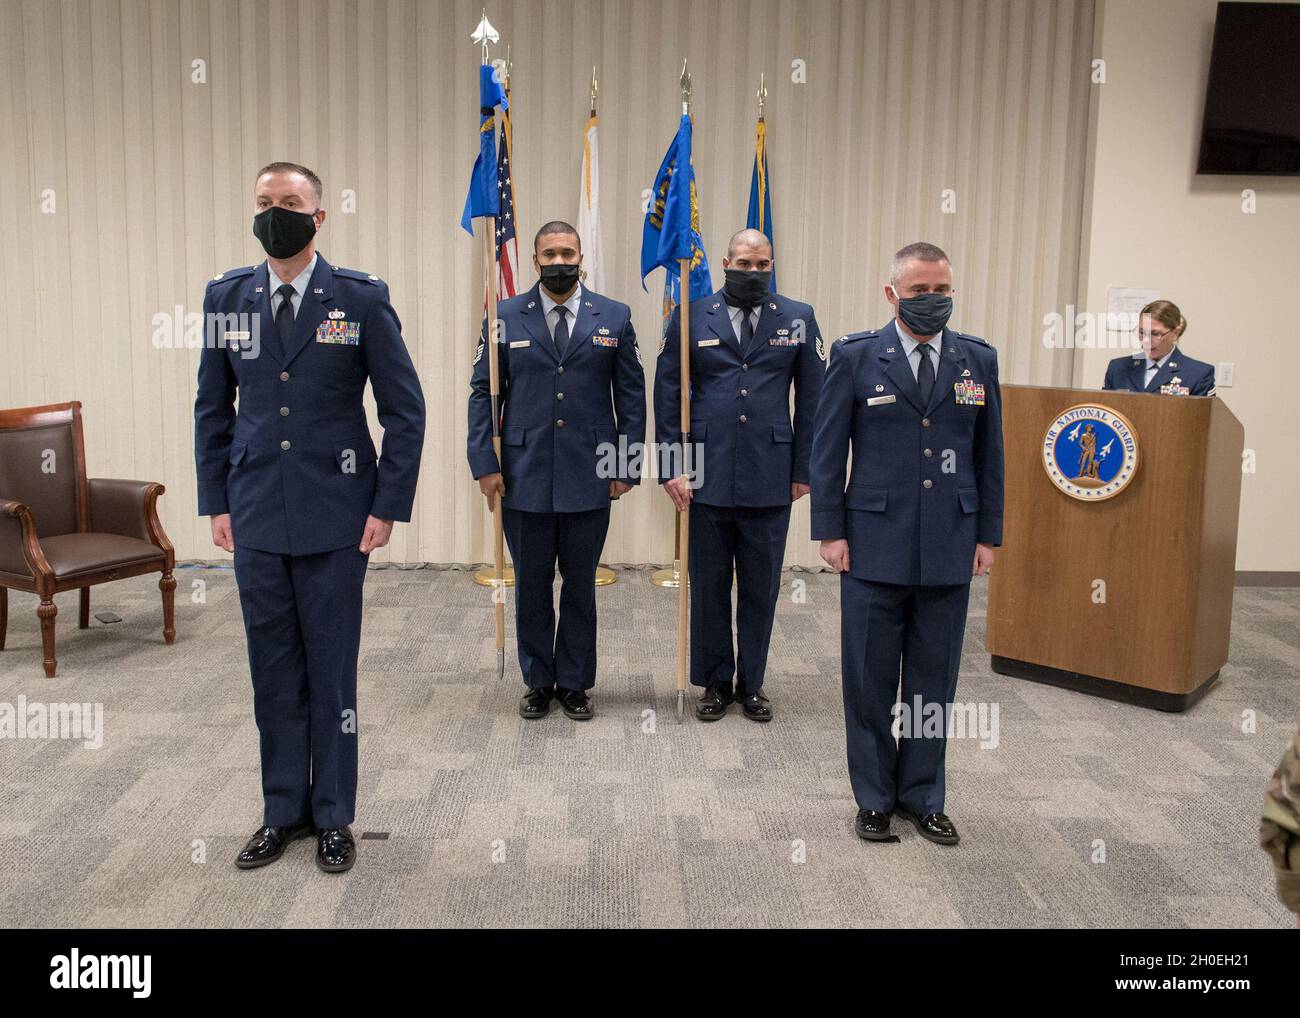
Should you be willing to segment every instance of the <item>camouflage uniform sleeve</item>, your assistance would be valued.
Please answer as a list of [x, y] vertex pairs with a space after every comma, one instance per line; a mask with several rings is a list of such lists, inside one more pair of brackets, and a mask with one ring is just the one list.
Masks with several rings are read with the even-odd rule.
[[1279, 899], [1292, 911], [1300, 913], [1300, 728], [1298, 730], [1269, 782], [1260, 829], [1260, 846], [1271, 856], [1274, 865]]

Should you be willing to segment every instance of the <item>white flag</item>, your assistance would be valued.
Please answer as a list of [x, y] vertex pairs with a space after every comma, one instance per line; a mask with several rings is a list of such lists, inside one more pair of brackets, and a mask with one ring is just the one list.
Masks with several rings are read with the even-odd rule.
[[583, 257], [582, 262], [585, 271], [584, 284], [588, 289], [604, 294], [603, 253], [598, 201], [599, 194], [598, 115], [591, 113], [584, 132], [584, 151], [580, 183], [580, 198], [576, 225]]

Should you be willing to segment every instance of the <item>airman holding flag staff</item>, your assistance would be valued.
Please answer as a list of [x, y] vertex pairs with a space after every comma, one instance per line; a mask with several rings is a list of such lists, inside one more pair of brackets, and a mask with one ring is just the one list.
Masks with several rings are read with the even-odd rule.
[[[468, 459], [490, 508], [501, 500], [504, 528], [516, 571], [515, 611], [519, 661], [526, 689], [519, 706], [525, 719], [545, 717], [556, 698], [568, 717], [581, 721], [594, 716], [588, 693], [597, 681], [595, 575], [609, 523], [610, 503], [639, 482], [646, 413], [643, 369], [628, 306], [579, 285], [581, 252], [575, 228], [556, 220], [541, 227], [535, 239], [534, 266], [541, 280], [531, 290], [498, 305], [498, 323], [485, 322], [474, 366], [469, 407]], [[500, 455], [493, 449], [493, 411], [485, 346], [497, 342], [501, 392]], [[558, 624], [553, 603], [553, 583], [557, 561], [562, 581]]]
[[[674, 469], [665, 454], [660, 479], [679, 511], [690, 506], [691, 682], [703, 690], [695, 715], [706, 722], [721, 719], [734, 699], [751, 721], [770, 722], [773, 713], [763, 688], [792, 502], [808, 493], [813, 424], [824, 371], [825, 347], [811, 306], [769, 291], [774, 260], [768, 237], [754, 228], [733, 235], [724, 264], [727, 279], [721, 291], [694, 303], [690, 310], [690, 440], [699, 450], [692, 478]], [[662, 451], [681, 447], [680, 312], [674, 312], [658, 359], [655, 386], [656, 441]], [[733, 654], [731, 599], [733, 569], [737, 580], [737, 653]], [[795, 394], [794, 421], [790, 416], [791, 386]]]

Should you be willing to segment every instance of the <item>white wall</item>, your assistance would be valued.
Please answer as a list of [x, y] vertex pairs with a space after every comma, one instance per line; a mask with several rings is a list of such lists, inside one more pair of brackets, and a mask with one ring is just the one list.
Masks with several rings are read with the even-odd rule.
[[[1235, 363], [1235, 385], [1218, 393], [1244, 425], [1246, 446], [1257, 456], [1257, 472], [1243, 475], [1237, 568], [1241, 570], [1300, 571], [1300, 543], [1295, 520], [1300, 494], [1300, 395], [1294, 337], [1300, 289], [1300, 178], [1195, 175], [1195, 169], [1216, 7], [1216, 0], [1099, 0], [1096, 54], [1105, 60], [1106, 82], [1094, 87], [1096, 123], [1089, 185], [1090, 215], [1085, 231], [1080, 291], [1088, 311], [1105, 313], [1110, 286], [1150, 286], [1180, 306], [1189, 324], [1181, 349], [1202, 361]], [[1122, 351], [1090, 350], [1077, 353], [1076, 385], [1100, 387], [1108, 359]], [[1257, 212], [1244, 215], [1242, 192], [1249, 187], [1257, 193]]]

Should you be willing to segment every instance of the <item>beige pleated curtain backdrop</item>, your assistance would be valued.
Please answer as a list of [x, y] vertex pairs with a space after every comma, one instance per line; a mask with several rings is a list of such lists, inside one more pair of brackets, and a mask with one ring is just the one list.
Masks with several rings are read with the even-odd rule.
[[[491, 524], [465, 462], [466, 396], [481, 302], [482, 247], [457, 226], [477, 143], [476, 48], [470, 41], [482, 0], [0, 0], [0, 263], [5, 325], [0, 332], [0, 405], [15, 406], [79, 399], [85, 407], [90, 474], [164, 481], [163, 520], [181, 558], [221, 559], [195, 509], [191, 411], [199, 352], [156, 346], [157, 317], [198, 312], [208, 277], [262, 257], [250, 230], [253, 172], [275, 158], [306, 162], [324, 178], [328, 216], [319, 247], [332, 262], [378, 274], [388, 281], [428, 400], [428, 428], [415, 518], [375, 560], [446, 563], [485, 560]], [[954, 326], [986, 337], [999, 348], [1004, 381], [1070, 384], [1071, 361], [1042, 347], [1041, 317], [1075, 301], [1087, 143], [1092, 0], [754, 0], [523, 0], [491, 2], [488, 13], [513, 57], [514, 172], [524, 255], [543, 220], [574, 217], [591, 65], [600, 75], [602, 221], [609, 295], [632, 304], [650, 386], [659, 342], [662, 271], [638, 280], [643, 200], [679, 118], [678, 76], [686, 56], [694, 83], [695, 160], [708, 256], [719, 285], [727, 236], [745, 223], [760, 72], [767, 72], [768, 143], [780, 289], [814, 304], [826, 339], [889, 320], [882, 292], [892, 251], [920, 238], [947, 248], [958, 279]], [[660, 564], [672, 558], [672, 511], [655, 483], [646, 483], [615, 506], [605, 561]], [[804, 499], [794, 513], [787, 561], [819, 566]]]

